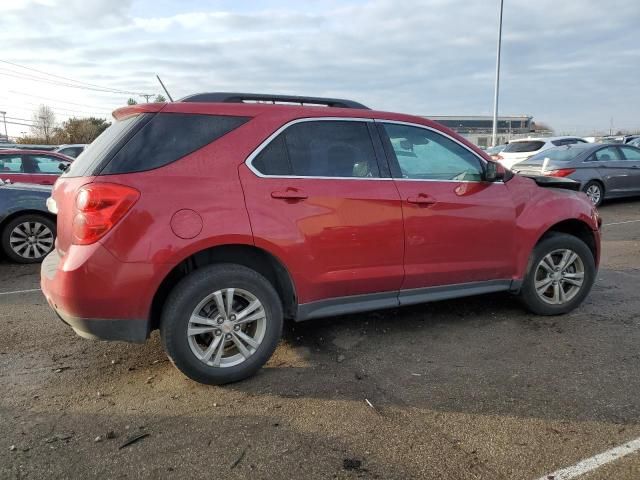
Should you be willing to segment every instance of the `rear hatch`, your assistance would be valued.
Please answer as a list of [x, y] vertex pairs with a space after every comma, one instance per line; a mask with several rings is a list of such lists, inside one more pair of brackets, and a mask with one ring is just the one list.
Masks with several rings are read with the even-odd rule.
[[545, 143], [544, 141], [536, 140], [525, 140], [521, 141], [514, 141], [508, 144], [505, 148], [499, 155], [509, 166], [513, 164], [527, 159], [544, 147]]

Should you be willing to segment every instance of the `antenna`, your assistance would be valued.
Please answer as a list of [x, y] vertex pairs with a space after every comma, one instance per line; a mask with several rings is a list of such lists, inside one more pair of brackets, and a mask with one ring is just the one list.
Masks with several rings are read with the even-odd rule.
[[162, 81], [159, 76], [160, 75], [155, 75], [170, 101], [171, 102], [173, 102], [173, 100], [170, 94]]

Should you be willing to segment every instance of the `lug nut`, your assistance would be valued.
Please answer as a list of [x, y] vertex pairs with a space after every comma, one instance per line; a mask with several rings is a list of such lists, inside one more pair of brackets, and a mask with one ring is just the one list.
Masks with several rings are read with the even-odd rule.
[[234, 314], [230, 315], [229, 319], [232, 321], [235, 321], [236, 319], [236, 315], [232, 315]]
[[218, 336], [221, 334], [221, 330], [217, 330], [219, 329], [215, 330], [215, 335]]
[[224, 321], [222, 317], [218, 317], [217, 322], [218, 324], [222, 324]]
[[239, 331], [240, 329], [240, 325], [235, 325], [234, 328], [235, 331]]
[[231, 337], [232, 337], [230, 333], [227, 333], [225, 336], [226, 339], [231, 339]]

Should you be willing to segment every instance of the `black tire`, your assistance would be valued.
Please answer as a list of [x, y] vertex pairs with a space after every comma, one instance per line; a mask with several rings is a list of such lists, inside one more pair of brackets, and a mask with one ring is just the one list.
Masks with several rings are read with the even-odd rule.
[[[567, 313], [578, 307], [588, 294], [592, 287], [597, 273], [593, 254], [587, 245], [580, 239], [572, 235], [554, 232], [546, 236], [537, 244], [532, 253], [525, 278], [520, 293], [520, 297], [525, 306], [532, 312], [541, 315], [558, 315]], [[560, 249], [569, 249], [576, 253], [584, 265], [584, 279], [579, 291], [566, 303], [555, 305], [550, 304], [541, 299], [535, 288], [535, 277], [538, 265], [546, 255]]]
[[592, 181], [587, 182], [581, 190], [586, 194], [590, 188], [595, 189], [599, 192], [599, 196], [596, 202], [593, 201], [592, 197], [588, 195], [593, 204], [598, 208], [603, 202], [605, 193], [603, 184], [599, 181], [595, 180], [590, 180]]
[[[174, 365], [189, 378], [204, 384], [222, 384], [234, 382], [244, 379], [254, 374], [266, 363], [273, 353], [282, 335], [283, 321], [282, 303], [272, 284], [260, 274], [246, 267], [234, 264], [215, 264], [197, 270], [187, 276], [171, 291], [163, 310], [160, 329], [164, 349]], [[266, 318], [266, 328], [263, 339], [253, 354], [237, 365], [221, 367], [207, 365], [196, 356], [190, 347], [187, 331], [191, 314], [202, 300], [214, 292], [228, 288], [241, 289], [249, 292], [258, 299], [263, 306]]]
[[[53, 251], [56, 233], [56, 225], [54, 220], [45, 216], [36, 214], [26, 214], [17, 217], [10, 221], [3, 229], [1, 237], [2, 248], [7, 257], [14, 262], [26, 264], [37, 263], [41, 262], [47, 254]], [[42, 254], [36, 255], [34, 249], [28, 250], [35, 256], [31, 257], [21, 254], [15, 251], [11, 244], [11, 235], [14, 230], [20, 227], [23, 223], [38, 223], [49, 229], [52, 235], [50, 238], [47, 234], [46, 244], [48, 249], [41, 248], [44, 243], [39, 243], [38, 252]]]

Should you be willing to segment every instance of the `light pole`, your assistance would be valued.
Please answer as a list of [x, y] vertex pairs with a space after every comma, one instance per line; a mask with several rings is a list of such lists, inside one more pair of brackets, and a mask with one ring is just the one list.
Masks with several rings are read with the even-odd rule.
[[493, 121], [492, 138], [492, 146], [496, 146], [498, 109], [499, 87], [500, 66], [501, 50], [502, 25], [503, 9], [503, 0], [499, 0], [499, 26], [497, 47], [496, 60], [496, 74], [495, 78], [494, 101]]
[[5, 134], [5, 138], [8, 143], [8, 137], [6, 119], [6, 111], [0, 111], [0, 115], [1, 113], [3, 117], [4, 128]]

